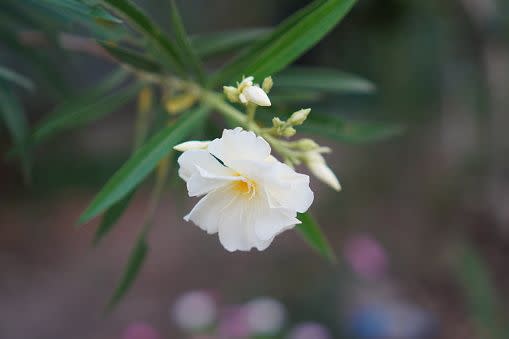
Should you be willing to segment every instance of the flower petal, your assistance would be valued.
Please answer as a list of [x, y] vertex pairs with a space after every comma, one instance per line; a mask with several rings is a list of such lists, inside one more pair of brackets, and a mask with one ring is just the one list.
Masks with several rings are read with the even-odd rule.
[[230, 169], [224, 166], [208, 152], [204, 150], [192, 150], [184, 152], [179, 158], [178, 162], [180, 166], [179, 171], [180, 177], [186, 181], [188, 190], [189, 196], [197, 196], [202, 195], [227, 184], [228, 182], [236, 180], [241, 180], [241, 178], [235, 175], [236, 173]]
[[280, 207], [297, 211], [301, 213], [306, 212], [311, 205], [314, 199], [314, 194], [309, 186], [309, 176], [295, 172], [294, 170], [285, 164], [278, 162], [272, 164], [272, 170], [268, 172], [264, 182], [264, 185], [270, 206], [278, 208]]
[[286, 230], [293, 228], [297, 224], [301, 223], [296, 217], [296, 212], [291, 210], [280, 208], [266, 208], [268, 209], [259, 210], [255, 219], [255, 224], [254, 228], [256, 236], [261, 240], [272, 240], [276, 236]]
[[238, 160], [232, 161], [230, 165], [244, 176], [260, 184], [264, 189], [262, 193], [266, 195], [270, 207], [275, 208], [287, 208], [302, 213], [308, 210], [314, 199], [314, 195], [309, 186], [310, 181], [309, 176], [295, 172], [291, 167], [276, 160], [269, 160], [262, 161]]
[[218, 231], [218, 227], [221, 217], [222, 211], [227, 208], [236, 197], [231, 194], [231, 190], [227, 188], [222, 188], [209, 193], [198, 202], [190, 212], [190, 213], [183, 218], [187, 221], [191, 221], [210, 234], [217, 233]]
[[200, 196], [208, 193], [216, 189], [223, 187], [227, 185], [233, 181], [239, 181], [246, 180], [242, 177], [233, 175], [227, 176], [220, 176], [212, 174], [198, 167], [199, 173], [192, 176], [187, 182], [187, 187], [189, 196]]
[[237, 160], [247, 159], [255, 161], [259, 160], [263, 161], [270, 155], [271, 149], [269, 144], [262, 138], [257, 136], [252, 132], [245, 131], [239, 127], [232, 130], [224, 130], [221, 138], [216, 139], [211, 142], [208, 147], [208, 151], [223, 162], [226, 166], [230, 167], [233, 162]]
[[254, 247], [261, 251], [267, 248], [272, 241], [272, 238], [268, 239], [262, 239], [257, 236], [255, 227], [256, 216], [253, 212], [255, 209], [256, 204], [253, 204], [253, 201], [241, 196], [237, 196], [228, 207], [222, 211], [218, 232], [220, 241], [226, 250], [231, 252], [239, 250], [242, 251], [249, 251]]
[[189, 150], [180, 155], [177, 161], [179, 165], [179, 176], [187, 182], [193, 174], [197, 174], [199, 171], [197, 166], [202, 168], [207, 169], [211, 172], [223, 173], [223, 172], [226, 167], [222, 166], [208, 151], [204, 150]]

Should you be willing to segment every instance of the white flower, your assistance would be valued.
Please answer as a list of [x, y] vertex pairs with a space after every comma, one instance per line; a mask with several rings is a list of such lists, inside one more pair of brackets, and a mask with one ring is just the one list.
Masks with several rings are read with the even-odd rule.
[[254, 77], [250, 76], [250, 77], [245, 78], [239, 83], [237, 87], [228, 86], [224, 86], [224, 92], [229, 100], [233, 102], [240, 102], [244, 104], [251, 102], [259, 106], [271, 106], [270, 100], [266, 92], [257, 84], [253, 84]]
[[296, 218], [298, 212], [305, 212], [312, 203], [314, 196], [309, 186], [309, 177], [296, 172], [270, 155], [271, 149], [267, 142], [253, 133], [237, 128], [233, 130], [224, 130], [222, 137], [214, 140], [209, 144], [207, 150], [190, 150], [183, 153], [178, 159], [180, 177], [186, 181], [189, 196], [204, 196], [184, 219], [192, 221], [210, 234], [218, 233], [220, 242], [229, 251], [247, 251], [254, 247], [261, 251], [268, 247], [276, 235], [301, 222]]
[[315, 176], [320, 180], [330, 186], [337, 191], [341, 191], [341, 187], [339, 181], [331, 169], [327, 165], [322, 155], [317, 151], [311, 151], [306, 153], [306, 164], [314, 176]]

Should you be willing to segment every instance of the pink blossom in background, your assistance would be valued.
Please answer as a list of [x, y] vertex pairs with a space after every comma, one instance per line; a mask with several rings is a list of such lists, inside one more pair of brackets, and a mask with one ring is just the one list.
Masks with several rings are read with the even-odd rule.
[[162, 337], [157, 330], [150, 325], [142, 322], [136, 322], [138, 323], [133, 323], [128, 326], [124, 331], [121, 337], [123, 339], [162, 339]]
[[370, 236], [365, 234], [361, 234], [352, 237], [346, 241], [343, 252], [347, 262], [355, 273], [361, 277], [367, 279], [377, 279], [384, 275], [388, 267], [388, 261], [385, 251], [378, 241], [377, 241]]
[[221, 318], [218, 331], [219, 333], [219, 337], [223, 339], [233, 339], [244, 338], [249, 337], [250, 331], [247, 319], [247, 311], [244, 307], [240, 306], [231, 306], [225, 310]]
[[317, 323], [309, 322], [307, 323], [303, 323], [294, 327], [290, 332], [287, 338], [290, 339], [332, 339], [332, 335], [330, 333], [328, 329]]

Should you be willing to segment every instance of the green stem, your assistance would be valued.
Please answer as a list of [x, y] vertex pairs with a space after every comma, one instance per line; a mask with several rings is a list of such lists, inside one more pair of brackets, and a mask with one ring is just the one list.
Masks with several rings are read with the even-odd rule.
[[204, 103], [218, 110], [225, 116], [233, 120], [241, 126], [245, 128], [251, 128], [257, 135], [260, 131], [260, 127], [253, 123], [252, 126], [248, 126], [249, 124], [246, 116], [241, 112], [229, 104], [224, 101], [222, 95], [213, 92], [207, 91], [203, 91], [201, 94], [201, 98]]
[[257, 106], [257, 105], [252, 103], [248, 103], [247, 106], [246, 111], [248, 124], [252, 124], [256, 121], [254, 120]]

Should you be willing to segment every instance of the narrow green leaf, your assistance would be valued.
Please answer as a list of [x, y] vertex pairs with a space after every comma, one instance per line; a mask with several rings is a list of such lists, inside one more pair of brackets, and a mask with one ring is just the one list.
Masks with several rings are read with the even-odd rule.
[[178, 50], [187, 66], [192, 70], [197, 77], [200, 82], [203, 83], [205, 75], [201, 61], [192, 47], [187, 34], [177, 5], [175, 0], [171, 0], [171, 21], [173, 30], [175, 35], [177, 46], [179, 47]]
[[34, 21], [40, 23], [35, 25], [35, 29], [42, 27], [47, 30], [50, 28], [53, 33], [52, 35], [56, 35], [59, 31], [72, 29], [76, 27], [80, 27], [80, 33], [82, 33], [82, 26], [87, 28], [94, 37], [114, 41], [118, 41], [128, 34], [120, 19], [112, 15], [99, 4], [99, 0], [93, 0], [89, 1], [81, 0], [66, 0], [62, 1], [58, 0], [23, 0], [24, 15], [29, 17]]
[[126, 0], [102, 0], [105, 6], [117, 13], [128, 21], [148, 39], [159, 53], [161, 53], [164, 57], [161, 61], [168, 65], [176, 71], [182, 73], [184, 64], [180, 57], [175, 47], [169, 39], [163, 34], [161, 30], [152, 23], [151, 19], [147, 16], [134, 4], [130, 1]]
[[110, 311], [113, 309], [126, 293], [132, 285], [136, 278], [143, 264], [147, 254], [149, 248], [146, 240], [146, 236], [145, 232], [142, 232], [138, 239], [132, 252], [128, 260], [128, 262], [122, 277], [108, 305], [107, 310]]
[[141, 85], [136, 83], [113, 93], [95, 97], [93, 101], [81, 104], [77, 101], [71, 103], [67, 103], [63, 106], [54, 114], [47, 119], [36, 128], [30, 140], [32, 144], [37, 144], [51, 137], [60, 132], [81, 126], [101, 118], [110, 113], [114, 112], [129, 101], [139, 92]]
[[82, 0], [84, 1], [72, 0], [36, 0], [40, 3], [52, 8], [57, 9], [64, 10], [72, 14], [77, 17], [86, 18], [93, 18], [100, 21], [111, 24], [119, 24], [123, 22], [116, 17], [112, 15], [99, 6], [97, 5], [98, 1]]
[[347, 14], [357, 0], [316, 0], [281, 23], [271, 35], [246, 51], [212, 77], [211, 84], [215, 86], [237, 80], [243, 75], [251, 75], [258, 79], [262, 79], [279, 71], [295, 60], [319, 41]]
[[291, 67], [274, 76], [274, 81], [278, 88], [310, 89], [328, 92], [345, 93], [371, 93], [375, 90], [375, 86], [370, 82], [357, 76], [339, 71], [334, 69], [330, 69], [313, 67]]
[[112, 176], [79, 219], [79, 223], [84, 223], [88, 221], [104, 211], [131, 191], [135, 187], [154, 169], [157, 164], [173, 147], [184, 139], [205, 116], [208, 111], [207, 107], [200, 107], [192, 111], [185, 113], [174, 125], [166, 127], [154, 136], [143, 146]]
[[134, 195], [135, 191], [132, 191], [127, 195], [123, 198], [110, 207], [104, 214], [102, 218], [101, 222], [96, 231], [93, 242], [96, 246], [103, 237], [107, 235], [112, 229], [129, 205]]
[[298, 127], [300, 131], [308, 133], [328, 137], [343, 142], [357, 144], [375, 142], [391, 138], [403, 134], [406, 129], [400, 125], [372, 122], [349, 121], [336, 116], [319, 115], [311, 113], [310, 117], [306, 121], [303, 125]]
[[25, 179], [28, 180], [30, 175], [30, 158], [25, 146], [25, 142], [28, 135], [28, 123], [21, 104], [13, 92], [11, 88], [6, 85], [2, 82], [0, 82], [0, 113], [6, 126], [10, 133], [13, 141], [13, 144], [20, 149], [21, 162]]
[[134, 51], [119, 47], [114, 46], [108, 43], [100, 42], [98, 43], [110, 54], [116, 59], [120, 62], [127, 65], [139, 70], [151, 73], [161, 73], [161, 66], [149, 57]]
[[272, 30], [268, 28], [258, 28], [254, 29], [246, 29], [234, 31], [212, 33], [206, 34], [202, 34], [190, 37], [191, 43], [198, 55], [204, 58], [225, 54], [233, 51], [237, 51], [268, 36]]
[[336, 262], [336, 257], [329, 243], [324, 235], [321, 230], [319, 226], [312, 216], [308, 213], [301, 213], [297, 218], [302, 222], [296, 226], [297, 229], [300, 234], [309, 245], [311, 247], [323, 256], [332, 262]]
[[3, 79], [16, 84], [26, 89], [31, 91], [34, 89], [34, 85], [32, 81], [29, 79], [15, 72], [4, 67], [0, 67], [0, 79]]

